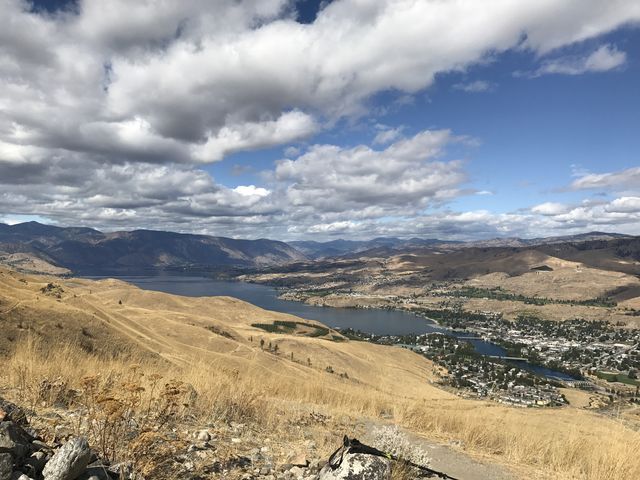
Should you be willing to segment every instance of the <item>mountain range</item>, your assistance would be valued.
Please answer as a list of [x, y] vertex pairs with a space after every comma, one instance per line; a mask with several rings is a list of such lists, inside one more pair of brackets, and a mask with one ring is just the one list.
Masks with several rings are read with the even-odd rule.
[[61, 227], [32, 222], [11, 225], [0, 224], [0, 261], [5, 263], [29, 261], [32, 266], [36, 260], [40, 271], [42, 263], [80, 273], [140, 272], [145, 270], [176, 269], [260, 268], [333, 258], [377, 257], [417, 251], [452, 251], [471, 248], [517, 248], [537, 246], [568, 245], [584, 242], [600, 242], [635, 238], [625, 235], [612, 233], [594, 232], [569, 236], [530, 239], [506, 238], [466, 242], [433, 239], [381, 237], [370, 240], [292, 241], [288, 243], [266, 239], [248, 240], [223, 237], [148, 230], [122, 231], [105, 233], [91, 228], [75, 227]]
[[242, 240], [220, 237], [147, 230], [125, 231], [106, 233], [87, 228], [65, 228], [40, 224], [35, 221], [14, 225], [0, 224], [0, 252], [7, 254], [26, 253], [55, 265], [79, 272], [138, 271], [148, 269], [179, 268], [210, 268], [231, 266], [248, 267], [269, 266], [306, 260], [304, 255], [284, 242], [263, 239], [253, 240]]
[[288, 243], [312, 259], [348, 256], [375, 256], [419, 249], [441, 249], [452, 250], [468, 248], [515, 247], [524, 247], [593, 241], [606, 241], [633, 237], [623, 234], [599, 232], [590, 232], [588, 233], [566, 236], [544, 237], [529, 239], [523, 239], [515, 237], [499, 238], [463, 242], [459, 241], [450, 241], [431, 238], [427, 239], [415, 238], [404, 239], [392, 237], [380, 237], [364, 241], [346, 240], [340, 239], [326, 242], [308, 241], [293, 241]]

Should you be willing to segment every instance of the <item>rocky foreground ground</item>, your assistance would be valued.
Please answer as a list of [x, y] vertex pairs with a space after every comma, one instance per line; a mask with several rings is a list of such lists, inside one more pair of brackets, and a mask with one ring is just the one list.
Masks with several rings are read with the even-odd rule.
[[[430, 459], [417, 446], [407, 444], [408, 440], [396, 429], [385, 429], [374, 434], [384, 451], [345, 437], [343, 445], [328, 459], [313, 458], [316, 450], [313, 440], [305, 442], [305, 449], [309, 454], [300, 453], [300, 449], [291, 452], [284, 463], [276, 462], [282, 455], [275, 455], [271, 447], [248, 441], [243, 431], [247, 426], [235, 423], [225, 428], [210, 428], [186, 432], [189, 442], [177, 440], [165, 450], [164, 461], [168, 464], [163, 473], [159, 470], [148, 476], [140, 472], [133, 461], [111, 461], [99, 455], [99, 449], [92, 447], [86, 437], [71, 435], [61, 422], [49, 443], [29, 421], [25, 410], [12, 403], [0, 398], [0, 480], [139, 480], [153, 478], [179, 478], [192, 480], [210, 478], [282, 480], [378, 480], [420, 478], [455, 479], [453, 477], [429, 468]], [[228, 444], [233, 444], [235, 450], [247, 453], [230, 457], [218, 454]], [[405, 452], [406, 458], [398, 460], [397, 452]], [[157, 458], [154, 452], [149, 458]]]
[[[52, 441], [45, 442], [42, 434], [28, 422], [25, 411], [11, 402], [0, 399], [0, 480], [27, 480], [31, 479], [58, 480], [101, 480], [120, 479], [139, 480], [146, 477], [134, 468], [133, 462], [113, 462], [101, 457], [84, 436], [72, 436], [69, 424], [58, 423]], [[183, 478], [187, 479], [210, 478], [316, 479], [324, 462], [301, 455], [292, 455], [287, 463], [276, 466], [273, 453], [269, 446], [254, 446], [246, 440], [246, 425], [235, 423], [224, 427], [188, 432], [176, 432], [172, 441], [157, 447], [166, 449], [163, 461], [167, 464], [163, 474], [155, 471], [150, 478]], [[222, 445], [231, 444], [237, 452], [244, 450], [247, 454], [230, 457], [224, 455], [217, 457]], [[306, 446], [312, 454], [315, 449], [313, 443], [309, 441]], [[157, 451], [149, 455], [150, 459], [156, 457]], [[47, 421], [44, 417], [33, 423]], [[45, 416], [51, 418], [56, 413]]]

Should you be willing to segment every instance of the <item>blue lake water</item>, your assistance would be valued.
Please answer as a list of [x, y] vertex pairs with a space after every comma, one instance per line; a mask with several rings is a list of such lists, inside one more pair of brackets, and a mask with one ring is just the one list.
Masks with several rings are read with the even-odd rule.
[[[439, 326], [434, 322], [407, 312], [393, 310], [320, 307], [308, 305], [301, 302], [289, 301], [278, 298], [279, 290], [269, 286], [240, 282], [215, 280], [203, 277], [168, 275], [155, 275], [153, 276], [118, 276], [117, 278], [135, 285], [143, 289], [193, 297], [210, 296], [231, 296], [268, 310], [291, 314], [308, 319], [316, 320], [334, 328], [347, 328], [380, 335], [393, 335], [435, 333], [436, 332], [459, 337], [468, 337], [468, 333], [456, 332]], [[468, 339], [478, 353], [485, 355], [503, 356], [507, 353], [498, 345], [478, 339]], [[524, 362], [511, 362], [518, 366], [548, 377], [571, 380], [568, 375]]]

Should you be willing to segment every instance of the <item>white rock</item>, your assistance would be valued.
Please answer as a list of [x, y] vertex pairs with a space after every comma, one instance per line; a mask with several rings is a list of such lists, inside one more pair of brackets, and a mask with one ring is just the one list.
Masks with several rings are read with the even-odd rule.
[[80, 476], [86, 468], [91, 458], [91, 452], [87, 440], [83, 437], [77, 437], [64, 444], [54, 455], [45, 466], [42, 473], [45, 480], [73, 480]]

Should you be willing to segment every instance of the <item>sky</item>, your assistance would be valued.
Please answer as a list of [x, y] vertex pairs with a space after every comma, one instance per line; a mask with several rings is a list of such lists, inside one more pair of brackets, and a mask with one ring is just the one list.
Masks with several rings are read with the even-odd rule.
[[537, 237], [599, 231], [640, 234], [640, 1], [632, 0], [225, 0], [143, 0], [0, 0], [0, 222], [12, 224], [32, 220], [63, 226], [87, 226], [106, 231], [146, 228], [247, 238], [330, 240], [335, 238], [416, 237], [465, 240], [501, 237]]

